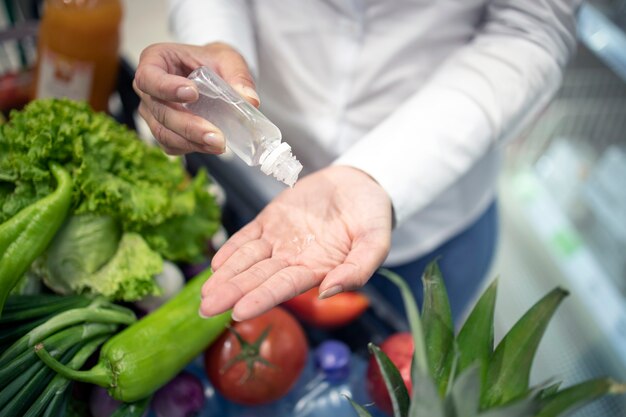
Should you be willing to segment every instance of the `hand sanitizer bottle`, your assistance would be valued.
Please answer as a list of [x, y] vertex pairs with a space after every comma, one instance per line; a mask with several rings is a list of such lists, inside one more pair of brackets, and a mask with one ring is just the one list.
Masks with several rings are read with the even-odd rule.
[[226, 142], [226, 146], [250, 166], [260, 166], [261, 171], [267, 175], [272, 175], [277, 179], [292, 187], [295, 183], [302, 168], [300, 162], [292, 155], [290, 146], [285, 142], [281, 142], [281, 131], [259, 111], [251, 105], [237, 93], [220, 77], [207, 67], [199, 67], [187, 77], [196, 83], [199, 93], [199, 98], [196, 102], [184, 104], [186, 108], [195, 114], [211, 122], [223, 132]]

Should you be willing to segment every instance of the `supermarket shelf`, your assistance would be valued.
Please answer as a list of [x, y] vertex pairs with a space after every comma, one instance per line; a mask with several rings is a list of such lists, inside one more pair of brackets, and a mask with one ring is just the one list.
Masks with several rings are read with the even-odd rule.
[[530, 225], [566, 280], [569, 288], [586, 307], [586, 312], [605, 337], [607, 344], [626, 370], [626, 307], [619, 289], [606, 273], [580, 234], [532, 168], [530, 168], [514, 173], [510, 183], [510, 189], [522, 212], [526, 223]]
[[626, 32], [615, 23], [605, 14], [592, 4], [586, 3], [580, 9], [578, 17], [578, 36], [582, 42], [604, 62], [608, 66], [626, 82]]

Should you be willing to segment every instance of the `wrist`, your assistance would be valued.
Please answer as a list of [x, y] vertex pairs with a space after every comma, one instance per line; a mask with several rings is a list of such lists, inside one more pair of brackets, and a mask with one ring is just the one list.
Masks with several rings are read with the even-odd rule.
[[353, 187], [355, 183], [361, 183], [366, 184], [378, 190], [373, 194], [384, 196], [390, 209], [391, 223], [392, 230], [396, 228], [396, 216], [394, 206], [389, 194], [377, 180], [365, 170], [351, 165], [334, 164], [325, 169], [333, 170], [333, 176], [336, 176], [341, 183], [346, 183]]

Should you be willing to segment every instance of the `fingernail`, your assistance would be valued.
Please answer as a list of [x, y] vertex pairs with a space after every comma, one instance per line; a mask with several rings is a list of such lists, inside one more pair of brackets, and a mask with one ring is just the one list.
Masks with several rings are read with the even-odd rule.
[[211, 317], [204, 314], [203, 313], [201, 309], [199, 311], [198, 309], [198, 314], [201, 318], [206, 319], [210, 318]]
[[190, 86], [186, 86], [182, 87], [179, 87], [176, 92], [177, 98], [182, 101], [189, 102], [197, 100], [198, 96], [196, 89]]
[[342, 292], [343, 290], [342, 286], [338, 285], [329, 288], [320, 293], [318, 297], [320, 299], [325, 299], [333, 296]]
[[223, 137], [215, 132], [209, 132], [203, 135], [203, 141], [208, 145], [215, 148], [219, 148], [220, 149], [224, 147], [224, 142]]
[[256, 102], [260, 104], [260, 99], [257, 93], [253, 88], [246, 86], [241, 85], [237, 88], [240, 93], [241, 94], [246, 97], [256, 101]]
[[231, 318], [233, 321], [240, 322], [241, 320], [234, 312], [231, 314]]

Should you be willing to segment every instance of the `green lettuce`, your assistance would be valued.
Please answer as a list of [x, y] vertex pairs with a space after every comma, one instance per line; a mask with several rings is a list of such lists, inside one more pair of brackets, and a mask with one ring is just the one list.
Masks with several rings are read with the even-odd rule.
[[72, 216], [57, 235], [45, 254], [38, 261], [34, 269], [48, 287], [61, 294], [84, 293], [99, 294], [115, 300], [132, 301], [139, 300], [148, 295], [158, 295], [160, 291], [153, 277], [163, 270], [163, 260], [160, 254], [151, 249], [142, 236], [135, 233], [124, 233], [121, 237], [119, 229], [109, 216], [78, 215]]
[[80, 282], [76, 292], [82, 293], [87, 292], [104, 295], [114, 300], [133, 301], [141, 299], [147, 295], [160, 295], [160, 290], [154, 280], [154, 276], [163, 270], [163, 261], [161, 256], [150, 248], [142, 237], [135, 233], [125, 233], [122, 238], [115, 254], [104, 266], [91, 276]]
[[[63, 99], [34, 100], [21, 111], [13, 111], [7, 123], [0, 125], [0, 223], [4, 222], [22, 209], [52, 192], [55, 185], [48, 166], [53, 161], [62, 165], [72, 174], [74, 186], [71, 209], [73, 217], [88, 216], [74, 225], [73, 238], [80, 235], [84, 242], [98, 226], [96, 218], [114, 225], [96, 253], [81, 253], [81, 262], [89, 264], [89, 272], [93, 278], [109, 266], [115, 256], [119, 256], [125, 238], [130, 234], [132, 243], [141, 248], [144, 259], [137, 253], [134, 257], [137, 264], [156, 265], [156, 256], [173, 261], [192, 262], [202, 258], [207, 240], [217, 231], [220, 219], [219, 209], [208, 190], [209, 178], [203, 170], [191, 179], [178, 159], [170, 159], [159, 148], [150, 146], [140, 140], [135, 133], [105, 114], [93, 112], [87, 104]], [[127, 273], [126, 283], [120, 283], [119, 287], [135, 294], [144, 291], [136, 289], [132, 281], [145, 282]], [[61, 243], [57, 241], [46, 254], [48, 263], [55, 248], [75, 246], [78, 252], [81, 243]], [[48, 274], [72, 276], [65, 273], [66, 264], [60, 270], [63, 274], [49, 270]], [[127, 295], [115, 289], [115, 295], [128, 300]], [[64, 284], [66, 290], [74, 287], [70, 279]], [[137, 243], [139, 238], [145, 246]]]
[[81, 288], [81, 282], [88, 278], [109, 261], [117, 251], [121, 239], [122, 231], [118, 223], [110, 216], [91, 214], [70, 215], [55, 237], [37, 265], [37, 270], [48, 287], [61, 294], [68, 294], [76, 292]]

